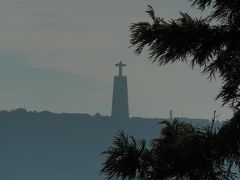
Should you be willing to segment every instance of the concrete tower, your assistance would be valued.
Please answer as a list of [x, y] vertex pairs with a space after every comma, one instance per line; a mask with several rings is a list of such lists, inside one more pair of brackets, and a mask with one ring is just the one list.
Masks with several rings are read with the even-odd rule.
[[169, 113], [169, 118], [172, 119], [173, 117], [173, 110], [170, 110]]
[[122, 68], [126, 66], [126, 64], [124, 64], [121, 62], [115, 65], [119, 68], [119, 74], [118, 76], [114, 76], [113, 95], [112, 100], [112, 106], [111, 117], [115, 119], [128, 119], [129, 117], [129, 113], [128, 98], [127, 81], [127, 77], [122, 75]]

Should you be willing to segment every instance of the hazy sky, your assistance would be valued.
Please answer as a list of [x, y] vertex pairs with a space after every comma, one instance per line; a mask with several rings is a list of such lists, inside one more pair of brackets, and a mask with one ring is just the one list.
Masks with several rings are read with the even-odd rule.
[[155, 64], [150, 63], [146, 54], [137, 57], [133, 52], [134, 48], [129, 48], [129, 27], [132, 23], [149, 19], [144, 12], [149, 4], [153, 6], [158, 16], [173, 18], [178, 16], [179, 11], [189, 12], [194, 15], [202, 15], [199, 11], [191, 8], [187, 0], [154, 0], [150, 1], [138, 0], [0, 0], [0, 21], [1, 25], [0, 32], [0, 109], [13, 109], [21, 107], [30, 110], [48, 110], [56, 112], [75, 112], [95, 114], [99, 112], [106, 115], [110, 114], [112, 94], [113, 77], [118, 71], [113, 65], [121, 60], [128, 65], [123, 71], [128, 77], [130, 116], [157, 117], [167, 117], [169, 109], [173, 109], [175, 115], [202, 118], [211, 118], [215, 108], [221, 114], [220, 119], [231, 118], [231, 111], [226, 108], [221, 108], [221, 101], [214, 101], [222, 82], [206, 80], [206, 76], [202, 76], [199, 69], [192, 70], [190, 66], [185, 64], [175, 64], [159, 67]]

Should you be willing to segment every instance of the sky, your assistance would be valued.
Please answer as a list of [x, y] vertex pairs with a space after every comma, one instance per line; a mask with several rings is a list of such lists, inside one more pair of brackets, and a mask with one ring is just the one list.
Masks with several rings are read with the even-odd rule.
[[192, 69], [190, 65], [180, 63], [172, 64], [160, 67], [156, 64], [151, 64], [146, 51], [140, 57], [133, 53], [134, 48], [129, 48], [129, 26], [133, 23], [149, 20], [145, 12], [148, 4], [153, 6], [158, 16], [168, 19], [178, 17], [179, 11], [188, 12], [194, 16], [205, 16], [199, 10], [192, 8], [190, 3], [186, 0], [93, 0], [0, 0], [0, 7], [0, 89], [0, 109], [9, 110], [19, 108], [38, 111], [47, 110], [55, 112], [70, 112], [94, 114], [98, 112], [104, 115], [110, 115], [111, 109], [113, 78], [118, 72], [115, 66], [120, 60], [127, 64], [124, 73], [128, 78], [130, 116], [155, 117], [160, 117], [164, 118], [169, 116], [169, 110], [172, 109], [175, 117], [212, 118], [215, 109], [219, 119], [223, 120], [232, 117], [232, 111], [227, 107], [221, 107], [221, 101], [214, 101], [220, 89], [221, 85], [221, 80], [209, 81], [198, 68]]

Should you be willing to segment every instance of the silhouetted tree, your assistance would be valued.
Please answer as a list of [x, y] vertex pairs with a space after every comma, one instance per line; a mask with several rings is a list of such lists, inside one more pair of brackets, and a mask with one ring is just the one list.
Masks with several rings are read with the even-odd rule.
[[176, 179], [206, 180], [229, 179], [234, 179], [234, 174], [225, 165], [221, 153], [216, 145], [218, 142], [218, 133], [211, 131], [211, 128], [198, 129], [184, 122], [179, 122], [175, 120], [171, 123], [166, 121], [163, 122], [166, 126], [162, 129], [160, 137], [152, 140], [149, 147], [147, 147], [145, 141], [139, 141], [132, 137], [128, 137], [122, 131], [114, 138], [113, 147], [109, 147], [104, 153], [108, 156], [101, 171], [106, 175], [108, 180], [119, 179], [155, 180]]
[[[214, 10], [211, 15], [205, 18], [193, 18], [186, 13], [180, 13], [180, 18], [173, 20], [167, 21], [162, 18], [156, 17], [153, 9], [150, 5], [147, 11], [153, 22], [141, 22], [133, 24], [130, 28], [131, 32], [130, 41], [132, 46], [136, 46], [135, 52], [140, 55], [144, 47], [148, 47], [150, 58], [154, 62], [156, 62], [160, 65], [176, 62], [177, 61], [190, 62], [192, 66], [198, 65], [203, 68], [203, 73], [208, 73], [211, 78], [218, 74], [222, 79], [224, 84], [220, 93], [216, 98], [222, 98], [224, 104], [229, 103], [234, 109], [238, 109], [240, 105], [240, 92], [239, 88], [240, 82], [240, 78], [239, 74], [240, 70], [240, 30], [240, 0], [195, 0], [193, 4], [203, 10], [208, 6]], [[218, 25], [217, 22], [221, 22]]]
[[[146, 47], [152, 61], [162, 65], [179, 61], [190, 63], [192, 67], [199, 66], [202, 68], [204, 74], [208, 74], [210, 78], [220, 77], [223, 82], [222, 89], [216, 98], [221, 98], [224, 105], [228, 104], [234, 110], [234, 117], [228, 121], [217, 131], [213, 133], [212, 128], [197, 129], [188, 124], [176, 122], [170, 123], [165, 122], [166, 126], [162, 131], [160, 137], [152, 141], [149, 149], [145, 146], [139, 146], [139, 142], [133, 138], [131, 143], [127, 143], [123, 146], [123, 140], [129, 140], [123, 133], [115, 138], [120, 140], [118, 145], [114, 143], [116, 147], [112, 147], [105, 152], [108, 156], [103, 166], [102, 173], [106, 174], [108, 179], [120, 178], [121, 179], [151, 179], [155, 180], [168, 179], [232, 179], [234, 174], [232, 174], [231, 169], [234, 164], [240, 167], [240, 70], [240, 0], [192, 0], [193, 6], [203, 10], [207, 8], [211, 9], [211, 13], [208, 17], [194, 18], [186, 13], [180, 13], [180, 17], [176, 19], [166, 20], [156, 16], [152, 7], [148, 6], [147, 14], [151, 17], [152, 22], [140, 22], [132, 24], [130, 28], [131, 33], [130, 38], [130, 42], [135, 49], [135, 53], [139, 55]], [[123, 163], [121, 168], [114, 163]], [[122, 155], [115, 153], [120, 150]], [[127, 166], [128, 163], [134, 166]], [[134, 156], [130, 152], [135, 152]]]

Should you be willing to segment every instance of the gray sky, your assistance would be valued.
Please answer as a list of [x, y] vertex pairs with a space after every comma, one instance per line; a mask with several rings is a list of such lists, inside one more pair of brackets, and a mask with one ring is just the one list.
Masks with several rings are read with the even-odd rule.
[[155, 0], [149, 1], [137, 0], [10, 0], [0, 0], [0, 81], [1, 85], [0, 92], [0, 109], [13, 109], [21, 107], [31, 110], [48, 110], [56, 112], [77, 112], [94, 114], [98, 111], [102, 114], [110, 114], [112, 94], [113, 76], [118, 72], [114, 65], [120, 60], [128, 64], [124, 71], [128, 78], [130, 116], [157, 117], [167, 117], [169, 109], [173, 109], [175, 115], [202, 118], [211, 118], [215, 108], [221, 114], [220, 119], [225, 119], [231, 117], [231, 111], [227, 108], [221, 108], [221, 102], [213, 100], [219, 91], [221, 82], [207, 80], [206, 76], [202, 76], [199, 69], [192, 70], [190, 66], [185, 64], [175, 64], [159, 67], [155, 64], [150, 63], [146, 54], [137, 57], [133, 52], [133, 48], [129, 48], [129, 27], [131, 23], [149, 19], [144, 12], [149, 4], [153, 6], [157, 15], [169, 18], [174, 18], [178, 16], [179, 11], [186, 11], [197, 16], [202, 15], [200, 11], [191, 8], [187, 0]]

